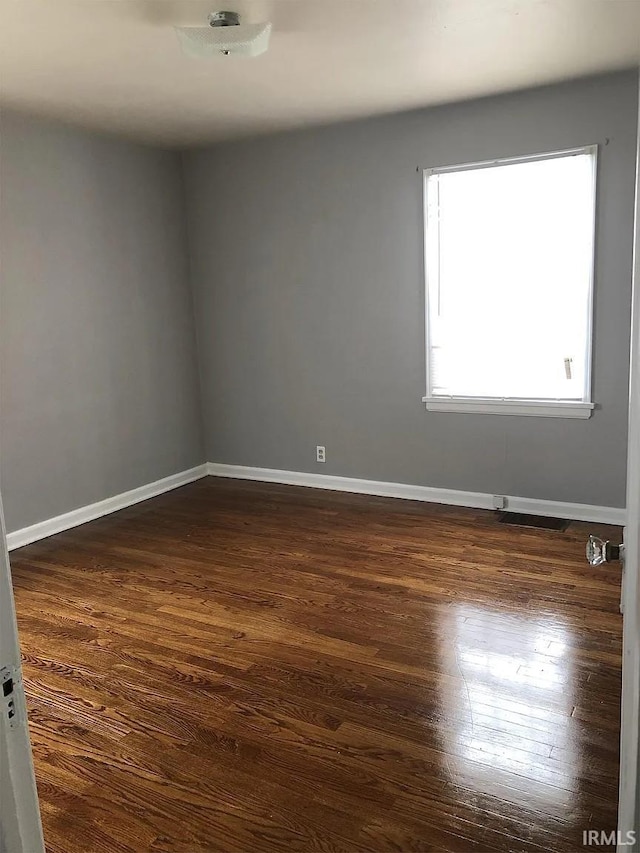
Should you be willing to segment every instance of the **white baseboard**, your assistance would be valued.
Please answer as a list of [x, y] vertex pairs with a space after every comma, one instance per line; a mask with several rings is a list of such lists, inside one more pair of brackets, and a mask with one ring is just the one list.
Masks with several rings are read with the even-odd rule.
[[[207, 463], [207, 473], [213, 476], [297, 485], [322, 489], [400, 498], [405, 499], [493, 510], [493, 495], [490, 494], [343, 477], [329, 475], [214, 463]], [[543, 500], [506, 495], [506, 508], [514, 512], [584, 521], [621, 525], [625, 523], [626, 511], [622, 508]]]
[[7, 546], [10, 551], [28, 544], [114, 512], [207, 476], [208, 466], [204, 464], [194, 468], [174, 474], [154, 482], [111, 497], [7, 534]]
[[[485, 509], [493, 509], [493, 496], [489, 494], [302, 472], [212, 463], [207, 463], [193, 468], [7, 534], [7, 546], [10, 551], [148, 499], [209, 475], [220, 477], [295, 485], [323, 489]], [[541, 500], [512, 496], [506, 496], [506, 507], [512, 511], [577, 520], [621, 525], [625, 523], [626, 511], [621, 508]]]

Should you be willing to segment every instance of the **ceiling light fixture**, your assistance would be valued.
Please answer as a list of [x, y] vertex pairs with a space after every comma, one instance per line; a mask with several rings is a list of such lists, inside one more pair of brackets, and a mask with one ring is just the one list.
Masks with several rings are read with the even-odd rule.
[[194, 58], [209, 58], [217, 56], [234, 56], [254, 57], [264, 53], [268, 47], [272, 23], [242, 24], [238, 13], [229, 11], [214, 12], [208, 16], [208, 27], [175, 27], [176, 32], [184, 53]]

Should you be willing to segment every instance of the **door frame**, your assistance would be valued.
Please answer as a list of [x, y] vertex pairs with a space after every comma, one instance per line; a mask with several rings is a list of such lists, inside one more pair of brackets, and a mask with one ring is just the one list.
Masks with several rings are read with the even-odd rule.
[[4, 691], [0, 691], [0, 788], [2, 792], [0, 799], [0, 850], [5, 850], [9, 853], [45, 853], [42, 829], [27, 720], [26, 701], [23, 684], [17, 626], [1, 494], [0, 496], [0, 672], [4, 670], [12, 677], [13, 689], [9, 696], [4, 697]]
[[618, 830], [617, 847], [618, 853], [630, 850], [630, 832], [635, 832], [634, 851], [640, 850], [640, 783], [638, 777], [640, 770], [640, 96], [639, 92], [633, 256], [629, 404], [629, 425], [628, 440], [626, 522], [624, 540], [628, 559], [623, 566], [622, 596], [621, 601], [623, 613], [623, 646]]

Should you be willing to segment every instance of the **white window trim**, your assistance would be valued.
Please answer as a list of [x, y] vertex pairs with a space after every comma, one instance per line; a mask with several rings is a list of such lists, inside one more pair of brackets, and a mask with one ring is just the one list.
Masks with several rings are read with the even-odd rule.
[[[595, 243], [597, 208], [597, 172], [598, 144], [593, 144], [575, 148], [545, 153], [423, 169], [423, 183], [425, 319], [426, 394], [422, 399], [428, 411], [509, 415], [589, 419], [595, 406], [592, 399], [593, 314], [595, 267]], [[428, 179], [431, 175], [564, 157], [589, 153], [593, 158], [593, 221], [591, 231], [591, 257], [587, 326], [585, 396], [584, 400], [542, 400], [443, 396], [434, 395], [431, 389], [429, 315], [429, 277], [427, 220], [428, 202]]]
[[430, 397], [422, 397], [428, 411], [453, 412], [548, 417], [588, 419], [595, 407], [593, 403], [585, 401], [568, 401], [520, 399], [475, 398], [434, 396]]

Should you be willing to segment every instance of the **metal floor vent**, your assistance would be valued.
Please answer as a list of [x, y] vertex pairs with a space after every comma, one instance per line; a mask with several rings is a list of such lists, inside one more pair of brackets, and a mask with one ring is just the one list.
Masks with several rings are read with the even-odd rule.
[[506, 511], [500, 511], [497, 513], [499, 522], [510, 525], [515, 526], [558, 531], [565, 531], [569, 524], [568, 520], [556, 518], [532, 515]]

